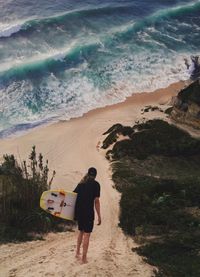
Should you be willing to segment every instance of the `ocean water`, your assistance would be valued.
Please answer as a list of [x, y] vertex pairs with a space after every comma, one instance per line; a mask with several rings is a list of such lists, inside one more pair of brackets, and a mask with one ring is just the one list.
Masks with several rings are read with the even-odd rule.
[[174, 82], [187, 79], [189, 77], [182, 58], [200, 54], [200, 0], [190, 0], [123, 0], [108, 1], [102, 0], [32, 0], [0, 0], [0, 138], [5, 137], [46, 123], [78, 117], [89, 110], [122, 101], [132, 93], [149, 92], [161, 87], [165, 87]]

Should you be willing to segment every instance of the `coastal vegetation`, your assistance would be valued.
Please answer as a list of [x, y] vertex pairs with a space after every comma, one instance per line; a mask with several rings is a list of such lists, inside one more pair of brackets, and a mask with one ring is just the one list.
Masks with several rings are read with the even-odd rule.
[[[139, 247], [133, 250], [140, 254], [151, 264], [157, 267], [159, 271], [155, 271], [155, 276], [172, 276], [177, 277], [200, 276], [200, 174], [199, 170], [200, 156], [200, 140], [193, 138], [186, 132], [162, 120], [150, 120], [145, 123], [137, 124], [132, 127], [116, 124], [103, 134], [107, 135], [102, 147], [106, 150], [109, 146], [106, 156], [111, 162], [113, 172], [112, 177], [116, 188], [121, 192], [120, 209], [120, 226], [126, 234], [134, 236], [135, 240], [139, 243]], [[122, 140], [118, 141], [119, 134], [127, 136]]]
[[52, 176], [49, 181], [48, 174], [49, 176], [48, 160], [44, 163], [42, 154], [37, 155], [35, 146], [33, 146], [29, 158], [29, 162], [23, 161], [20, 165], [14, 155], [4, 155], [2, 164], [0, 166], [0, 241], [3, 242], [17, 240], [26, 240], [36, 238], [41, 238], [40, 234], [50, 231], [60, 230], [64, 221], [57, 219], [39, 208], [39, 202], [42, 192], [51, 188], [51, 184], [55, 175], [55, 171], [54, 170]]

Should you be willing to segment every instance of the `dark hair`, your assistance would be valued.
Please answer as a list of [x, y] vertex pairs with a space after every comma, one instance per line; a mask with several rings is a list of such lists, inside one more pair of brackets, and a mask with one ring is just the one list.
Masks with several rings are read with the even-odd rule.
[[97, 173], [97, 172], [96, 168], [92, 167], [88, 169], [88, 175], [96, 177]]
[[97, 174], [97, 170], [93, 167], [92, 167], [88, 169], [88, 173], [84, 176], [80, 182], [81, 184], [84, 183], [85, 183], [90, 180], [94, 180]]

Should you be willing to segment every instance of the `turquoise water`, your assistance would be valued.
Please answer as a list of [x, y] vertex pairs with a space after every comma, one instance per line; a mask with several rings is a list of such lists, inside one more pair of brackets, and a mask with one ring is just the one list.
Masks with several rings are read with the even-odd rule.
[[2, 137], [46, 123], [80, 116], [91, 109], [122, 101], [131, 94], [146, 91], [152, 91], [158, 88], [165, 87], [174, 82], [187, 79], [189, 77], [182, 58], [200, 54], [200, 1], [161, 1], [129, 1], [72, 1], [67, 0], [41, 1], [16, 0], [5, 1], [0, 0], [0, 137]]

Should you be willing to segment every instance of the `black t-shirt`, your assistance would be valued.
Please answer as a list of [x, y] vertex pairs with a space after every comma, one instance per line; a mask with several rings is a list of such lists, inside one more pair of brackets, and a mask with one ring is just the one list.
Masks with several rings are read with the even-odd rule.
[[94, 220], [94, 201], [96, 197], [100, 197], [100, 185], [97, 181], [93, 180], [86, 181], [88, 182], [78, 184], [74, 191], [75, 192], [78, 194], [75, 208], [75, 219], [78, 220]]

